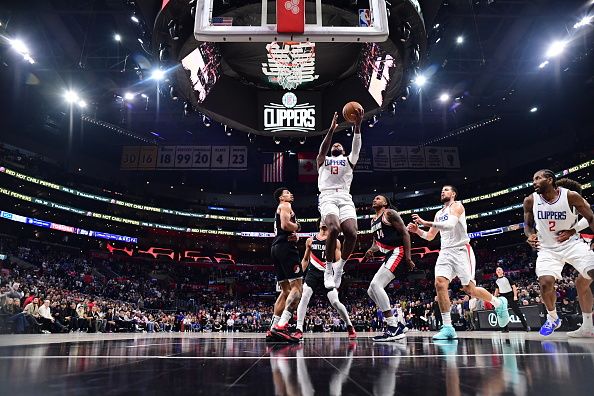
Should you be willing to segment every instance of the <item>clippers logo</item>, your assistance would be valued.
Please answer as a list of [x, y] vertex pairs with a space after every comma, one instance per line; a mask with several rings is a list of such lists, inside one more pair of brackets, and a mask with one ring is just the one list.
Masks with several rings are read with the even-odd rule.
[[306, 132], [315, 131], [315, 105], [307, 103], [297, 104], [298, 100], [296, 94], [289, 92], [284, 94], [281, 100], [282, 104], [271, 103], [264, 106], [264, 130], [271, 132], [293, 131]]
[[292, 12], [294, 14], [298, 14], [300, 10], [299, 6], [300, 0], [290, 0], [285, 2], [285, 9]]

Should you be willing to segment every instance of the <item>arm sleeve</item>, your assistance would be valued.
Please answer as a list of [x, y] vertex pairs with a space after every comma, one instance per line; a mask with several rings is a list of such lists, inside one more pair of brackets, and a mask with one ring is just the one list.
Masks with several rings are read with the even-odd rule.
[[352, 145], [352, 149], [351, 152], [348, 157], [349, 160], [352, 165], [355, 166], [358, 160], [362, 144], [361, 135], [360, 133], [355, 133], [353, 137]]
[[433, 227], [434, 227], [439, 230], [450, 230], [454, 228], [457, 223], [458, 223], [459, 219], [457, 216], [450, 215], [447, 220], [439, 222], [433, 222]]
[[573, 229], [574, 229], [578, 232], [579, 232], [589, 227], [589, 224], [586, 218], [582, 218], [574, 225]]

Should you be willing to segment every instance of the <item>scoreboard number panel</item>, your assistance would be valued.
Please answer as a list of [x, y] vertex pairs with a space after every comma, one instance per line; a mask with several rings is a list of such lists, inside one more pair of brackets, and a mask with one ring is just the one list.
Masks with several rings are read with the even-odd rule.
[[193, 146], [177, 146], [175, 154], [175, 168], [191, 168], [193, 161]]
[[229, 152], [230, 146], [212, 146], [211, 168], [229, 168]]
[[192, 168], [202, 168], [206, 169], [210, 168], [211, 164], [211, 146], [193, 146], [193, 159]]

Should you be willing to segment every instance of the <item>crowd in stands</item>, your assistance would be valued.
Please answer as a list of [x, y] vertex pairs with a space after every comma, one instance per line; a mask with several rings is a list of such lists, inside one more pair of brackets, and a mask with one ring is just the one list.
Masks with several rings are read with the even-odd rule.
[[[182, 263], [166, 263], [151, 261], [147, 264], [111, 259], [97, 259], [88, 254], [43, 244], [23, 244], [9, 238], [0, 238], [0, 250], [9, 257], [0, 261], [1, 276], [0, 289], [0, 331], [18, 333], [95, 332], [262, 332], [268, 329], [271, 319], [273, 303], [276, 297], [274, 271], [224, 270], [209, 268], [195, 268]], [[540, 304], [539, 288], [534, 275], [534, 256], [527, 246], [521, 245], [497, 251], [476, 251], [480, 270], [477, 274], [477, 282], [491, 291], [495, 290], [494, 268], [501, 266], [518, 287], [519, 305]], [[395, 309], [406, 318], [409, 327], [418, 330], [436, 330], [441, 319], [435, 297], [432, 272], [427, 268], [413, 278], [396, 279], [387, 290]], [[366, 287], [375, 270], [357, 270], [347, 274], [339, 296], [347, 308], [357, 331], [380, 331], [383, 327], [383, 318], [367, 295]], [[345, 325], [323, 295], [316, 295], [311, 300], [305, 323], [305, 332], [345, 331]], [[474, 329], [473, 311], [492, 308], [487, 304], [471, 300], [461, 292], [461, 285], [453, 281], [451, 289], [452, 317], [461, 328]], [[579, 322], [574, 270], [568, 270], [563, 280], [558, 283], [559, 311], [572, 326]]]

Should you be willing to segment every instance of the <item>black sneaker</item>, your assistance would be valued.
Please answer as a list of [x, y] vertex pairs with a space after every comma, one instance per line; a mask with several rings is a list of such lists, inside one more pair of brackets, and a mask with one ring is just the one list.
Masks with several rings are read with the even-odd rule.
[[400, 324], [397, 326], [388, 326], [383, 335], [376, 336], [371, 339], [375, 342], [388, 342], [397, 340], [402, 339], [406, 337], [406, 335], [403, 331], [405, 327]]

